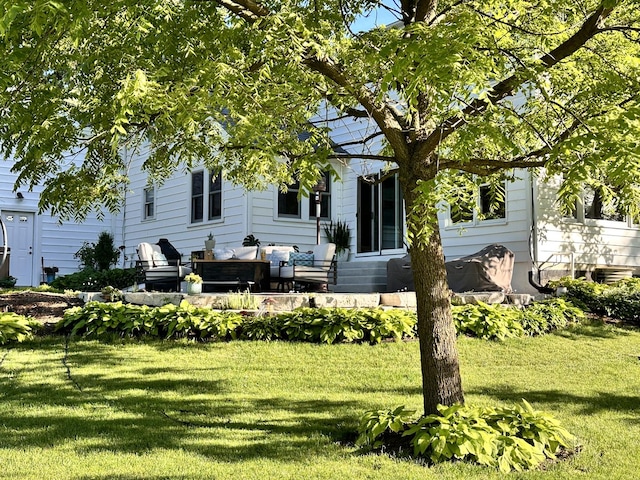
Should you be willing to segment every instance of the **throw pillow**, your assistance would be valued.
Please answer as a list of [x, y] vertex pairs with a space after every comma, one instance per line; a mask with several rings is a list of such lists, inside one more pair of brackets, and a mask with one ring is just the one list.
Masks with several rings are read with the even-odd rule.
[[290, 252], [288, 251], [277, 250], [273, 250], [270, 256], [271, 263], [274, 265], [280, 265], [280, 262], [289, 262], [290, 256]]
[[290, 252], [288, 265], [290, 266], [294, 265], [299, 266], [313, 266], [314, 260], [313, 253]]
[[169, 264], [165, 256], [160, 252], [158, 252], [154, 250], [152, 254], [153, 265], [157, 267], [160, 266], [168, 266]]

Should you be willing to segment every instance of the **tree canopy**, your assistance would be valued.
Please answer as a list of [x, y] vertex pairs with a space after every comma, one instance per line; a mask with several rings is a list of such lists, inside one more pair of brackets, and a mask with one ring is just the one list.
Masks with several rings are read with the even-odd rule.
[[[64, 216], [81, 217], [98, 203], [117, 209], [127, 177], [128, 152], [145, 143], [151, 147], [144, 168], [157, 178], [200, 161], [234, 181], [249, 185], [286, 185], [294, 174], [307, 190], [331, 159], [353, 156], [383, 160], [398, 172], [406, 204], [408, 231], [414, 255], [425, 394], [426, 411], [433, 411], [436, 402], [449, 403], [462, 400], [449, 308], [443, 262], [435, 209], [444, 192], [456, 195], [463, 178], [474, 180], [509, 174], [515, 168], [543, 168], [565, 179], [560, 194], [569, 202], [577, 197], [583, 184], [590, 183], [631, 210], [639, 204], [640, 152], [639, 64], [640, 4], [637, 0], [446, 0], [319, 0], [312, 2], [289, 0], [151, 0], [73, 1], [0, 1], [0, 29], [4, 67], [0, 74], [2, 111], [0, 147], [5, 155], [14, 157], [20, 185], [46, 184], [40, 205]], [[331, 138], [332, 121], [368, 120], [376, 129], [368, 137], [349, 140], [345, 154]], [[376, 25], [364, 32], [353, 31], [353, 21], [369, 14], [373, 24], [376, 11], [386, 11], [398, 20], [393, 26]], [[68, 164], [69, 153], [83, 160], [76, 165]], [[321, 110], [335, 118], [318, 121]]]

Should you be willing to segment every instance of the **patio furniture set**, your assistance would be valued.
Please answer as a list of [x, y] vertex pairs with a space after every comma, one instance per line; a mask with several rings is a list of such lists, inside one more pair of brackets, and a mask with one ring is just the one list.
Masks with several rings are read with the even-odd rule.
[[198, 274], [202, 279], [202, 292], [209, 292], [248, 289], [253, 292], [262, 292], [274, 290], [282, 292], [308, 290], [337, 282], [337, 272], [335, 256], [335, 244], [331, 243], [317, 245], [308, 252], [296, 252], [292, 246], [269, 246], [261, 248], [257, 246], [246, 246], [234, 248], [216, 249], [212, 251], [195, 251], [191, 253], [191, 262], [185, 265], [180, 262], [181, 256], [166, 239], [161, 239], [157, 245], [145, 242], [138, 245], [137, 250], [139, 260], [135, 263], [147, 290], [168, 291], [180, 291], [180, 285], [185, 276], [192, 272]]

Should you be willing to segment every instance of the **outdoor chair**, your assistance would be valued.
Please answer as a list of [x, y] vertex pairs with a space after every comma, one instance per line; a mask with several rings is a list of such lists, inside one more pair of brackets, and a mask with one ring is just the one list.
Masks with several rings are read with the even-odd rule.
[[141, 270], [144, 275], [145, 288], [148, 290], [171, 291], [180, 291], [180, 284], [182, 279], [187, 275], [192, 272], [192, 269], [183, 265], [177, 260], [167, 260], [166, 256], [163, 254], [159, 245], [143, 242], [138, 245], [137, 252], [139, 260], [136, 263], [137, 268]]
[[337, 264], [335, 258], [335, 252], [336, 246], [333, 242], [315, 246], [311, 252], [305, 253], [299, 253], [295, 252], [290, 254], [287, 264], [279, 267], [279, 282], [283, 284], [291, 284], [294, 291], [301, 289], [307, 290], [312, 287], [337, 283]]
[[270, 245], [261, 248], [261, 258], [270, 262], [270, 278], [272, 282], [278, 282], [278, 290], [284, 289], [283, 283], [280, 282], [280, 268], [288, 263], [290, 254], [296, 251], [293, 246], [282, 246]]

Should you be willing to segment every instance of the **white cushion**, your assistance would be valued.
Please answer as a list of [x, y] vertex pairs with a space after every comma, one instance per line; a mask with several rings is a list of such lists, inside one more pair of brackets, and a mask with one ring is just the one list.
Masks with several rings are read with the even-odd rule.
[[227, 260], [232, 258], [235, 252], [231, 249], [225, 248], [217, 248], [213, 250], [214, 259], [219, 260]]
[[270, 261], [271, 261], [273, 265], [275, 265], [279, 266], [281, 261], [282, 262], [286, 262], [285, 263], [289, 261], [290, 253], [289, 251], [277, 250], [273, 250], [270, 255]]
[[233, 258], [245, 260], [254, 260], [257, 258], [258, 248], [257, 246], [244, 246], [238, 247], [232, 249], [234, 253]]
[[337, 246], [333, 243], [326, 243], [324, 244], [317, 245], [313, 248], [314, 260], [314, 266], [329, 270], [331, 261], [333, 259], [335, 252]]
[[154, 249], [152, 253], [152, 258], [154, 267], [168, 266], [169, 264], [167, 259], [165, 255], [160, 252], [159, 252]]

